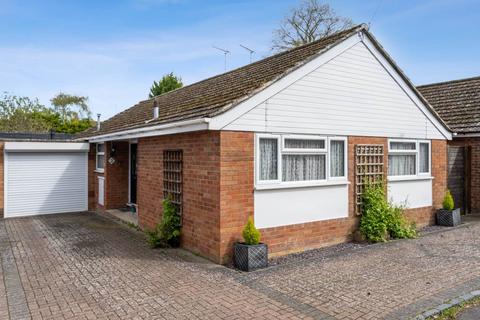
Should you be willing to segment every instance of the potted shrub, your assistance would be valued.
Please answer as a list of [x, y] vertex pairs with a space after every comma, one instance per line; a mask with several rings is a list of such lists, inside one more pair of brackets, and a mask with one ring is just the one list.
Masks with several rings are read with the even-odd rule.
[[252, 219], [250, 217], [242, 232], [244, 242], [237, 242], [234, 246], [234, 266], [243, 271], [251, 271], [267, 267], [268, 263], [268, 248], [266, 244], [260, 243], [260, 232], [255, 227]]
[[446, 226], [458, 226], [461, 222], [460, 212], [460, 208], [454, 209], [454, 200], [449, 190], [448, 190], [445, 195], [443, 202], [443, 208], [438, 210], [436, 214], [437, 225]]

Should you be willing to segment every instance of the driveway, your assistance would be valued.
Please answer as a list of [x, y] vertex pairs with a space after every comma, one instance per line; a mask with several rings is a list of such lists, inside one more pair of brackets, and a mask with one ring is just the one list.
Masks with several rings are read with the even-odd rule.
[[419, 239], [348, 249], [281, 264], [259, 272], [247, 274], [212, 264], [180, 250], [151, 250], [146, 246], [141, 234], [97, 215], [86, 213], [43, 216], [17, 219], [0, 220], [0, 251], [1, 255], [0, 282], [0, 319], [147, 319], [249, 319], [253, 318], [274, 319], [405, 319], [438, 305], [447, 300], [480, 287], [480, 224], [473, 222], [466, 226], [443, 232], [431, 233]]

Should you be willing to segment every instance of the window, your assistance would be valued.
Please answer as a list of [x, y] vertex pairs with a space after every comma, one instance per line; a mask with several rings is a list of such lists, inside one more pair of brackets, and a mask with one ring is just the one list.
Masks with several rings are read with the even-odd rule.
[[423, 142], [419, 143], [419, 173], [430, 173], [430, 144], [428, 143]]
[[[346, 180], [346, 140], [343, 138], [330, 138], [315, 136], [292, 136], [270, 135], [258, 135], [257, 144], [257, 182], [261, 184], [270, 183], [284, 183], [289, 185], [297, 183], [307, 184], [323, 182], [332, 179], [341, 179]], [[330, 154], [328, 149], [331, 149]]]
[[278, 138], [259, 138], [259, 151], [260, 155], [259, 166], [259, 180], [265, 181], [278, 180]]
[[103, 143], [98, 143], [96, 146], [96, 170], [100, 172], [103, 172], [104, 170], [105, 158], [105, 144]]
[[397, 140], [389, 140], [388, 171], [388, 176], [412, 176], [430, 174], [430, 142], [426, 141], [421, 141]]
[[346, 177], [345, 173], [346, 155], [345, 149], [346, 140], [338, 140], [330, 139], [330, 176], [333, 178]]

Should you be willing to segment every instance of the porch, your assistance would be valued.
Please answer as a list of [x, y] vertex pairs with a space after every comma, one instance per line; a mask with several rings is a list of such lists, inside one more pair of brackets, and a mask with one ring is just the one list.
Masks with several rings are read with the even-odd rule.
[[123, 141], [109, 141], [97, 144], [93, 149], [95, 161], [96, 188], [95, 197], [96, 209], [102, 212], [105, 212], [119, 219], [131, 224], [138, 225], [137, 202], [137, 140], [125, 140]]

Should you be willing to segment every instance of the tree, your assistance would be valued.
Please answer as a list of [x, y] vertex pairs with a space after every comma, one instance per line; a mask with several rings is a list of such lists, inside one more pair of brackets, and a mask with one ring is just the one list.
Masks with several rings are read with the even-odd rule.
[[55, 111], [59, 114], [62, 122], [65, 123], [70, 120], [76, 119], [87, 118], [89, 119], [91, 115], [91, 112], [87, 104], [88, 97], [82, 96], [78, 96], [67, 94], [60, 92], [50, 100], [53, 106]]
[[302, 0], [301, 4], [296, 8], [292, 9], [291, 13], [285, 17], [278, 29], [274, 31], [274, 36], [272, 50], [277, 51], [281, 51], [315, 41], [328, 36], [332, 34], [349, 28], [353, 26], [353, 21], [349, 18], [338, 16], [335, 12], [328, 4], [324, 4], [316, 0]]
[[33, 99], [26, 97], [11, 95], [4, 93], [0, 100], [0, 131], [5, 132], [20, 132], [43, 133], [53, 130], [60, 133], [75, 133], [80, 132], [92, 126], [94, 122], [89, 118], [79, 118], [78, 113], [76, 117], [71, 116], [64, 120], [62, 115], [55, 110], [59, 108], [46, 107], [39, 102], [37, 98]]
[[171, 73], [164, 75], [160, 81], [155, 81], [150, 89], [149, 98], [153, 98], [154, 97], [165, 93], [182, 87], [183, 85], [181, 78], [176, 76], [175, 76], [172, 71]]
[[38, 99], [31, 99], [27, 97], [21, 97], [4, 93], [0, 101], [0, 131], [7, 132], [47, 132], [51, 127], [49, 121], [44, 118], [44, 114], [48, 112], [48, 108], [39, 103]]

